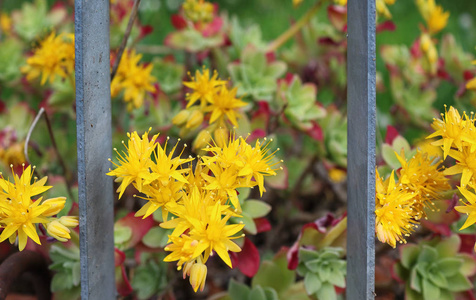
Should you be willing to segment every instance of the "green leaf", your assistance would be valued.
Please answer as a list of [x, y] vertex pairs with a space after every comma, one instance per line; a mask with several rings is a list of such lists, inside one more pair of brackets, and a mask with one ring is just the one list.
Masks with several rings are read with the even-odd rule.
[[309, 249], [301, 248], [299, 251], [299, 261], [301, 262], [305, 262], [320, 258], [320, 254], [318, 251]]
[[401, 263], [405, 268], [410, 269], [415, 263], [418, 257], [419, 252], [420, 250], [418, 246], [416, 245], [412, 245], [408, 244], [401, 247]]
[[437, 250], [429, 246], [425, 245], [423, 245], [422, 249], [419, 254], [417, 261], [419, 263], [423, 262], [427, 262], [430, 263], [434, 261], [438, 258], [438, 254]]
[[397, 169], [401, 167], [400, 163], [397, 158], [394, 152], [394, 149], [388, 144], [383, 144], [381, 150], [382, 156], [386, 164], [387, 164], [393, 169]]
[[78, 286], [80, 285], [81, 277], [80, 279], [81, 272], [80, 263], [78, 260], [76, 263], [75, 261], [73, 265], [72, 266], [72, 282], [74, 286]]
[[436, 286], [432, 284], [429, 280], [424, 279], [422, 282], [423, 294], [423, 296], [424, 300], [432, 300], [439, 299], [440, 293], [440, 289]]
[[410, 279], [410, 285], [412, 289], [421, 293], [422, 291], [422, 282], [421, 276], [419, 276], [417, 271], [415, 267], [413, 270], [412, 268]]
[[257, 229], [256, 225], [253, 220], [248, 213], [243, 211], [242, 216], [241, 218], [235, 217], [230, 218], [230, 219], [232, 222], [237, 224], [241, 222], [245, 225], [244, 230], [253, 235], [257, 234]]
[[459, 273], [455, 275], [447, 278], [448, 284], [448, 290], [452, 291], [453, 292], [460, 292], [468, 290], [472, 288], [473, 286], [469, 280], [463, 275]]
[[322, 262], [319, 257], [316, 259], [305, 262], [305, 265], [310, 271], [315, 273], [318, 274], [321, 272], [322, 266]]
[[276, 290], [277, 293], [279, 294], [284, 291], [288, 288], [294, 283], [295, 279], [295, 273], [287, 268], [287, 260], [284, 255], [274, 259], [273, 261], [264, 261], [261, 265], [257, 273], [252, 280], [252, 287], [259, 285], [263, 287], [270, 287]]
[[458, 251], [460, 247], [461, 243], [461, 241], [458, 235], [454, 234], [453, 235], [446, 239], [444, 239], [435, 246], [435, 248], [441, 258], [448, 257], [454, 257]]
[[460, 253], [457, 257], [458, 259], [462, 259], [463, 263], [460, 269], [460, 273], [466, 276], [472, 276], [475, 274], [476, 270], [476, 262], [474, 258], [470, 254], [464, 253]]
[[249, 294], [247, 299], [250, 300], [266, 300], [266, 296], [264, 291], [262, 287], [258, 285], [253, 288]]
[[143, 238], [142, 241], [145, 245], [152, 248], [165, 247], [167, 243], [168, 239], [168, 235], [172, 234], [173, 229], [165, 229], [158, 226], [151, 228]]
[[340, 272], [334, 271], [333, 273], [332, 271], [327, 281], [334, 285], [343, 288], [345, 288], [346, 285], [345, 276], [344, 274]]
[[252, 219], [263, 217], [267, 215], [271, 210], [271, 206], [268, 204], [262, 201], [258, 200], [254, 200], [250, 199], [252, 200], [246, 200], [242, 206], [242, 210], [248, 214]]
[[445, 258], [441, 259], [435, 263], [435, 268], [439, 270], [445, 277], [449, 277], [454, 275], [459, 272], [461, 267], [463, 263], [462, 259], [447, 257], [449, 258]]
[[59, 272], [54, 275], [51, 284], [51, 291], [53, 292], [70, 289], [70, 288], [74, 287], [72, 277], [72, 273], [70, 272], [64, 271], [66, 272]]
[[312, 272], [308, 272], [305, 276], [304, 280], [304, 284], [306, 291], [309, 294], [307, 295], [311, 295], [317, 292], [321, 287], [321, 282], [319, 278], [316, 274]]
[[247, 285], [238, 282], [233, 279], [231, 279], [228, 285], [228, 292], [231, 299], [232, 300], [237, 300], [248, 299], [248, 296], [251, 290], [250, 289]]
[[435, 285], [440, 288], [447, 288], [448, 283], [445, 277], [439, 270], [435, 270], [435, 268], [432, 268], [432, 272], [429, 272], [428, 277], [429, 280]]
[[334, 287], [332, 284], [325, 282], [327, 283], [323, 283], [321, 287], [317, 293], [316, 292], [317, 299], [334, 300], [338, 299], [337, 298], [337, 295], [335, 291]]
[[276, 291], [273, 289], [269, 287], [265, 287], [264, 290], [266, 297], [267, 300], [279, 300], [279, 297]]
[[115, 225], [114, 223], [114, 242], [115, 246], [123, 244], [130, 240], [132, 236], [132, 230], [130, 227], [119, 225], [121, 224], [116, 223]]

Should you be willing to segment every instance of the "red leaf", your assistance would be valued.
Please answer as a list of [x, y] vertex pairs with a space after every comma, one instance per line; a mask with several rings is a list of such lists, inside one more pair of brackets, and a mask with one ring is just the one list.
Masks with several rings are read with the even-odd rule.
[[346, 27], [347, 23], [347, 6], [331, 5], [327, 7], [327, 12], [328, 18], [332, 25], [337, 29], [343, 32]]
[[322, 129], [317, 122], [313, 121], [312, 122], [312, 127], [305, 132], [309, 135], [309, 136], [315, 140], [320, 141], [324, 140], [323, 139], [323, 133]]
[[466, 253], [471, 254], [469, 255], [474, 255], [474, 246], [476, 242], [476, 236], [473, 234], [459, 234], [460, 240], [461, 238], [461, 243], [460, 247], [459, 252]]
[[153, 31], [153, 27], [149, 25], [144, 25], [146, 26], [141, 26], [140, 29], [140, 37], [142, 38], [152, 33]]
[[378, 33], [384, 31], [394, 31], [396, 30], [396, 26], [395, 23], [390, 20], [388, 20], [384, 22], [377, 25], [376, 32]]
[[1, 99], [0, 102], [0, 113], [3, 113], [7, 111], [7, 109], [5, 104]]
[[125, 253], [117, 248], [115, 248], [114, 251], [115, 268], [123, 264], [126, 258], [126, 257]]
[[467, 70], [466, 69], [463, 73], [464, 80], [467, 81], [471, 80], [474, 76], [474, 75], [471, 71]]
[[179, 30], [181, 30], [188, 26], [187, 25], [186, 21], [181, 15], [177, 14], [173, 14], [171, 17], [171, 22], [174, 27]]
[[232, 256], [232, 263], [233, 267], [237, 267], [243, 274], [249, 277], [253, 277], [257, 272], [259, 268], [260, 262], [260, 256], [258, 251], [255, 245], [247, 238], [245, 238], [244, 244], [241, 252], [236, 253], [232, 253], [231, 258]]
[[267, 63], [271, 63], [275, 61], [276, 60], [276, 56], [274, 52], [268, 52], [267, 51], [266, 56]]
[[200, 31], [204, 37], [209, 37], [218, 33], [222, 27], [223, 26], [223, 22], [222, 18], [218, 17], [216, 17]]
[[399, 137], [399, 133], [396, 129], [396, 128], [390, 125], [388, 125], [387, 128], [387, 132], [385, 138], [385, 143], [388, 144], [392, 145], [394, 140], [398, 135]]
[[265, 232], [270, 231], [272, 227], [271, 226], [270, 222], [267, 220], [268, 219], [263, 217], [261, 218], [254, 219], [254, 222], [257, 228], [257, 233]]

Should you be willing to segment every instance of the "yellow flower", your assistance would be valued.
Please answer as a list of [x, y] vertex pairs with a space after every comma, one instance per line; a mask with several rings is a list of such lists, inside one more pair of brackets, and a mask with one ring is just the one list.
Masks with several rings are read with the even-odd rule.
[[[31, 184], [33, 172], [30, 165], [23, 172], [22, 176], [14, 175], [14, 183], [9, 182], [2, 177], [0, 181], [0, 225], [4, 228], [0, 236], [0, 243], [8, 238], [13, 243], [18, 235], [19, 250], [22, 251], [25, 247], [29, 236], [36, 244], [41, 244], [39, 238], [35, 225], [39, 223], [46, 224], [53, 222], [48, 217], [58, 213], [64, 206], [65, 198], [61, 197], [46, 200], [42, 202], [42, 198], [33, 201], [31, 197], [44, 192], [52, 187], [43, 185], [46, 183], [46, 177]], [[60, 237], [59, 241], [66, 241], [70, 236], [63, 233], [59, 235], [60, 231], [47, 231], [54, 237]], [[71, 223], [70, 217], [64, 219], [70, 227], [74, 227], [78, 223]], [[59, 222], [61, 227], [65, 225]]]
[[12, 29], [12, 20], [9, 15], [4, 12], [0, 14], [0, 31], [5, 34], [8, 35], [11, 33]]
[[273, 169], [274, 166], [283, 161], [279, 161], [275, 164], [271, 164], [271, 160], [274, 158], [274, 154], [281, 149], [277, 148], [273, 153], [268, 153], [269, 149], [268, 147], [272, 139], [262, 147], [262, 146], [258, 138], [255, 144], [255, 147], [251, 147], [250, 145], [246, 144], [245, 140], [241, 137], [241, 142], [245, 144], [244, 158], [244, 167], [239, 171], [238, 175], [246, 177], [246, 184], [249, 185], [252, 178], [257, 182], [260, 192], [261, 197], [265, 190], [264, 185], [264, 176], [275, 176], [277, 168]]
[[304, 0], [292, 0], [293, 5], [294, 7], [298, 7], [303, 1]]
[[41, 76], [41, 85], [45, 84], [48, 79], [51, 84], [57, 76], [65, 78], [72, 74], [74, 70], [74, 34], [64, 34], [56, 35], [53, 31], [45, 40], [41, 41], [39, 47], [35, 50], [33, 55], [27, 59], [27, 65], [22, 67], [21, 71], [26, 74], [28, 80], [32, 80]]
[[436, 5], [435, 0], [417, 0], [417, 5], [421, 14], [423, 18], [427, 24], [428, 28], [430, 34], [435, 34], [442, 30], [442, 29], [446, 27], [447, 23], [450, 13], [444, 11], [440, 5]]
[[177, 261], [177, 270], [181, 270], [183, 265], [193, 259], [193, 254], [197, 245], [198, 245], [198, 241], [190, 238], [187, 234], [183, 234], [179, 236], [169, 235], [169, 239], [172, 243], [167, 245], [163, 250], [172, 252], [164, 258], [164, 261], [167, 262]]
[[214, 11], [214, 7], [212, 3], [202, 0], [186, 0], [182, 5], [183, 10], [186, 18], [193, 22], [197, 22], [208, 23], [213, 20]]
[[162, 216], [164, 221], [167, 220], [168, 212], [176, 206], [178, 201], [182, 196], [181, 190], [184, 184], [183, 182], [172, 180], [167, 185], [163, 185], [160, 181], [156, 180], [150, 185], [144, 186], [142, 192], [147, 195], [147, 198], [142, 198], [148, 201], [140, 210], [136, 212], [135, 216], [137, 217], [141, 216], [144, 218], [146, 218], [153, 213], [159, 208], [162, 208]]
[[140, 63], [142, 56], [141, 54], [136, 54], [135, 50], [134, 50], [124, 52], [116, 74], [111, 83], [111, 95], [114, 97], [118, 95], [121, 91], [124, 91], [124, 101], [128, 104], [127, 109], [132, 111], [132, 108], [138, 108], [142, 106], [147, 92], [155, 92], [154, 84], [157, 80], [151, 74], [153, 68], [152, 64], [145, 65]]
[[424, 206], [429, 207], [434, 206], [433, 200], [438, 200], [443, 198], [442, 193], [451, 189], [447, 179], [440, 168], [442, 161], [434, 158], [430, 158], [427, 153], [424, 153], [418, 150], [416, 154], [412, 158], [407, 161], [403, 149], [399, 156], [395, 151], [395, 154], [401, 165], [399, 180], [402, 185], [407, 191], [416, 193], [415, 200], [418, 200], [413, 205], [414, 215], [416, 220], [425, 215], [423, 208]]
[[240, 115], [238, 109], [241, 107], [246, 106], [246, 103], [236, 98], [237, 87], [236, 87], [231, 90], [227, 90], [226, 86], [222, 85], [219, 91], [215, 96], [208, 100], [209, 104], [204, 110], [208, 112], [212, 112], [210, 119], [210, 124], [212, 124], [218, 120], [222, 125], [225, 115], [234, 126], [238, 126], [237, 119]]
[[475, 176], [476, 170], [476, 151], [472, 153], [468, 147], [463, 147], [462, 151], [458, 151], [451, 149], [448, 154], [457, 161], [455, 165], [448, 168], [444, 171], [444, 175], [453, 175], [461, 173], [461, 187], [465, 187], [471, 181], [475, 179], [474, 174]]
[[469, 81], [466, 83], [466, 89], [476, 91], [476, 77], [473, 78]]
[[[393, 170], [387, 182], [388, 186], [384, 193], [380, 193], [377, 188], [376, 195], [376, 205], [375, 209], [376, 221], [376, 233], [377, 237], [382, 243], [387, 243], [394, 248], [396, 248], [396, 242], [406, 243], [404, 236], [408, 236], [412, 232], [416, 222], [413, 218], [412, 204], [415, 193], [405, 191], [400, 183], [396, 186], [394, 176]], [[376, 175], [378, 183], [382, 181], [377, 171]]]
[[59, 220], [55, 220], [48, 223], [47, 227], [47, 231], [49, 235], [53, 237], [59, 241], [64, 242], [71, 238], [70, 233], [70, 231], [66, 226], [59, 222]]
[[467, 219], [464, 224], [460, 229], [461, 230], [462, 230], [470, 226], [476, 222], [476, 195], [473, 193], [464, 188], [458, 187], [459, 190], [468, 202], [464, 202], [461, 200], [463, 202], [464, 206], [456, 206], [455, 208], [458, 212], [467, 214], [468, 215]]
[[232, 214], [227, 214], [222, 219], [221, 212], [221, 204], [217, 202], [209, 215], [205, 216], [200, 220], [193, 218], [188, 218], [193, 227], [189, 234], [191, 238], [199, 241], [192, 256], [197, 257], [203, 253], [204, 253], [205, 260], [215, 251], [224, 262], [231, 268], [232, 266], [228, 251], [236, 252], [240, 252], [241, 248], [231, 240], [242, 236], [232, 236], [242, 230], [245, 224], [238, 224], [226, 225], [227, 222], [231, 215]]
[[195, 77], [191, 77], [192, 81], [188, 82], [182, 82], [186, 86], [194, 91], [190, 94], [186, 94], [186, 99], [188, 102], [186, 108], [192, 106], [195, 102], [199, 100], [202, 108], [206, 106], [207, 102], [211, 103], [216, 93], [218, 87], [226, 84], [226, 81], [220, 80], [218, 78], [218, 72], [214, 71], [213, 75], [210, 79], [210, 72], [207, 68], [203, 68], [203, 74], [198, 69], [195, 74]]
[[347, 4], [347, 0], [334, 0], [334, 4], [335, 3], [338, 5], [342, 6], [346, 6]]
[[150, 168], [153, 164], [151, 159], [151, 155], [154, 151], [157, 145], [155, 141], [159, 134], [153, 136], [150, 142], [148, 136], [149, 131], [144, 133], [141, 139], [135, 130], [132, 134], [128, 134], [129, 139], [127, 147], [123, 141], [123, 143], [126, 148], [127, 152], [123, 152], [122, 156], [115, 148], [115, 150], [118, 156], [119, 164], [114, 163], [110, 160], [117, 168], [109, 171], [107, 175], [117, 177], [116, 181], [120, 181], [121, 183], [117, 191], [120, 193], [119, 198], [121, 198], [127, 186], [134, 182], [134, 186], [141, 192], [144, 185], [149, 184], [159, 176], [150, 173]]
[[476, 140], [475, 140], [469, 136], [468, 131], [475, 131], [473, 122], [464, 113], [462, 118], [458, 111], [452, 107], [446, 112], [446, 104], [445, 107], [445, 115], [441, 114], [443, 120], [435, 119], [431, 125], [435, 132], [429, 135], [427, 139], [433, 138], [441, 135], [441, 139], [432, 143], [435, 146], [443, 146], [443, 154], [444, 160], [449, 153], [451, 148], [455, 147], [461, 152], [463, 148], [463, 142], [467, 142], [474, 146], [476, 145]]

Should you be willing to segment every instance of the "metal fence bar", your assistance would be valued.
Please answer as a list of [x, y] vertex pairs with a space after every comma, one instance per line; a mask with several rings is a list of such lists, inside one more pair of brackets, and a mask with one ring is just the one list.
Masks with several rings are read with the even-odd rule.
[[375, 0], [348, 0], [348, 43], [347, 66], [348, 89], [347, 93], [348, 103], [348, 228], [347, 251], [347, 285], [346, 292], [348, 300], [374, 299], [375, 267], [375, 218], [374, 214], [375, 202], [375, 152], [376, 98], [375, 25], [376, 19]]
[[114, 274], [113, 215], [113, 191], [112, 178], [105, 176], [109, 165], [107, 159], [111, 157], [112, 144], [111, 137], [110, 73], [109, 44], [109, 0], [75, 0], [75, 7], [76, 102], [77, 122], [78, 168], [80, 233], [81, 281], [81, 296], [82, 300], [116, 299], [116, 293]]

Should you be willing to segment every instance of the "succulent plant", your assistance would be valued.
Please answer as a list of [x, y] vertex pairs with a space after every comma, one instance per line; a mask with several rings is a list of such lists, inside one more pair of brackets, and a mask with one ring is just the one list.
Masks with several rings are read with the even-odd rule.
[[458, 253], [461, 243], [461, 241], [458, 235], [453, 235], [446, 239], [437, 238], [430, 241], [422, 242], [418, 244], [408, 244], [400, 247], [400, 261], [395, 265], [394, 270], [396, 274], [401, 280], [405, 282], [405, 294], [407, 300], [415, 300], [419, 299], [428, 300], [441, 299], [439, 300], [455, 299], [455, 293], [466, 291], [474, 287], [468, 278], [476, 272], [476, 262], [474, 258], [468, 254]]
[[277, 79], [283, 75], [287, 67], [285, 63], [280, 61], [276, 61], [268, 62], [265, 54], [251, 46], [244, 49], [241, 54], [240, 63], [232, 63], [228, 65], [228, 70], [235, 85], [238, 86], [238, 95], [250, 97], [256, 101], [260, 100], [271, 101], [272, 98], [277, 88]]
[[330, 300], [337, 299], [338, 296], [334, 286], [342, 288], [346, 286], [345, 278], [346, 274], [346, 261], [341, 258], [343, 254], [343, 248], [326, 247], [318, 251], [302, 248], [299, 252], [299, 264], [297, 268], [298, 274], [304, 277], [304, 285], [308, 295], [313, 295], [318, 299], [323, 299]]
[[251, 288], [244, 284], [239, 283], [234, 280], [230, 280], [228, 289], [230, 300], [278, 300], [278, 294], [273, 288], [269, 287], [264, 287], [264, 288], [259, 285], [255, 286]]

